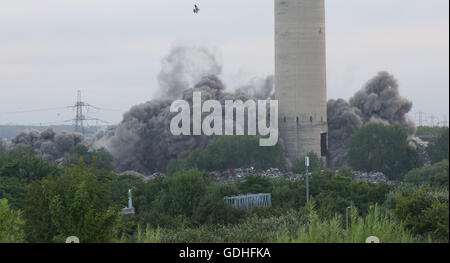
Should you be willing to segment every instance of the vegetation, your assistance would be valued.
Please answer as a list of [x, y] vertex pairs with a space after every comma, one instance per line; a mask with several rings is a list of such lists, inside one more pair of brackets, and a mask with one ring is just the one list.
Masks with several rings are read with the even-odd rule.
[[105, 242], [112, 241], [114, 237], [114, 228], [117, 223], [118, 209], [111, 206], [108, 190], [108, 185], [98, 179], [93, 170], [86, 168], [83, 163], [70, 169], [65, 170], [64, 174], [58, 177], [52, 177], [43, 179], [32, 183], [29, 188], [23, 204], [24, 213], [24, 217], [27, 222], [28, 237], [31, 242], [41, 241], [48, 242], [63, 242], [68, 236], [77, 236], [81, 242]]
[[18, 243], [25, 242], [25, 234], [22, 228], [24, 222], [21, 216], [21, 212], [19, 211], [12, 210], [9, 205], [7, 199], [0, 199], [0, 243]]
[[[258, 140], [249, 136], [223, 137], [204, 149], [193, 152], [186, 159], [171, 161], [167, 169], [170, 176], [159, 176], [149, 181], [132, 175], [118, 175], [112, 171], [111, 156], [105, 150], [91, 151], [80, 145], [73, 147], [61, 166], [44, 161], [28, 148], [19, 148], [7, 151], [0, 149], [0, 242], [63, 242], [69, 236], [78, 236], [82, 242], [133, 242], [144, 243], [167, 242], [364, 242], [369, 235], [376, 235], [383, 242], [448, 242], [448, 195], [449, 183], [448, 160], [442, 160], [432, 165], [415, 168], [416, 153], [407, 146], [404, 130], [396, 126], [369, 125], [353, 137], [349, 148], [364, 157], [362, 161], [366, 171], [378, 166], [390, 172], [389, 177], [398, 180], [400, 184], [371, 183], [355, 179], [351, 168], [344, 167], [337, 171], [325, 169], [316, 155], [310, 153], [310, 192], [313, 202], [306, 205], [306, 188], [303, 176], [294, 180], [253, 175], [231, 182], [217, 183], [211, 179], [206, 171], [252, 166], [256, 168], [281, 167], [285, 165], [279, 146], [270, 148], [257, 147]], [[271, 193], [272, 206], [268, 208], [254, 208], [248, 211], [242, 210], [226, 204], [222, 198], [226, 196], [244, 195], [251, 193]], [[126, 216], [119, 211], [127, 205], [127, 189], [132, 189], [135, 214]], [[345, 217], [350, 206], [350, 224], [347, 230]], [[303, 174], [302, 161], [293, 169]], [[377, 156], [381, 154], [394, 157], [394, 161]], [[372, 141], [388, 147], [375, 146]], [[355, 163], [350, 162], [355, 170]]]
[[430, 186], [434, 188], [444, 187], [449, 188], [449, 163], [448, 159], [430, 166], [426, 166], [419, 168], [414, 169], [408, 172], [405, 177], [404, 181], [410, 183], [418, 185], [422, 184]]
[[390, 194], [386, 202], [386, 206], [391, 209], [396, 217], [403, 222], [406, 228], [419, 239], [424, 240], [431, 239], [440, 242], [448, 242], [449, 230], [449, 202], [448, 189], [444, 191], [423, 186], [419, 187], [410, 185], [404, 185]]
[[43, 160], [34, 154], [30, 148], [17, 148], [7, 152], [0, 152], [0, 198], [5, 198], [9, 200], [9, 205], [14, 209], [21, 208], [21, 201], [23, 200], [26, 190], [26, 186], [33, 181], [40, 180], [46, 177], [59, 175], [60, 171], [56, 165], [50, 163]]
[[309, 214], [307, 223], [301, 226], [297, 233], [291, 234], [285, 232], [278, 236], [277, 242], [304, 243], [364, 243], [369, 236], [375, 236], [379, 238], [382, 243], [409, 243], [413, 242], [413, 237], [404, 227], [402, 223], [392, 218], [388, 212], [384, 211], [377, 205], [371, 207], [367, 216], [363, 217], [359, 216], [357, 209], [351, 206], [349, 220], [349, 227], [347, 230], [341, 215], [337, 214], [333, 217], [329, 219], [320, 217], [314, 208], [314, 202], [309, 206]]
[[442, 130], [438, 133], [436, 138], [431, 140], [430, 144], [427, 148], [427, 152], [429, 156], [432, 163], [436, 163], [441, 161], [444, 160], [449, 160], [449, 128], [442, 128]]
[[349, 141], [348, 162], [353, 169], [363, 171], [378, 171], [382, 172], [389, 178], [393, 180], [402, 180], [404, 175], [411, 169], [419, 166], [419, 159], [417, 151], [407, 144], [407, 134], [405, 128], [399, 125], [393, 125], [387, 126], [379, 124], [369, 124], [357, 131], [350, 137]]
[[64, 158], [63, 163], [66, 167], [70, 167], [79, 164], [82, 160], [86, 166], [91, 167], [95, 167], [99, 169], [112, 170], [113, 168], [113, 158], [111, 154], [107, 152], [104, 148], [99, 149], [90, 151], [88, 149], [85, 145], [81, 144], [77, 144], [71, 148], [68, 155]]
[[255, 136], [220, 136], [217, 140], [210, 144], [204, 149], [195, 150], [183, 160], [171, 160], [168, 165], [167, 172], [170, 176], [180, 170], [184, 170], [196, 167], [201, 170], [210, 171], [221, 171], [229, 169], [247, 167], [253, 167], [257, 169], [267, 169], [273, 167], [284, 169], [285, 165], [285, 161], [282, 149], [279, 143], [275, 146], [271, 147], [259, 147], [259, 137]]

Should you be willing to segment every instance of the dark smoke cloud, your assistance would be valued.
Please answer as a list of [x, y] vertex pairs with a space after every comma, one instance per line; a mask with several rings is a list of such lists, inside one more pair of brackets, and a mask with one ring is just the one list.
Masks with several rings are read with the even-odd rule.
[[328, 166], [336, 168], [341, 166], [346, 163], [347, 151], [347, 140], [353, 133], [362, 127], [363, 123], [359, 109], [351, 106], [348, 102], [342, 99], [336, 100], [329, 100], [327, 105], [328, 125], [329, 135], [328, 139], [329, 143], [329, 155]]
[[213, 136], [173, 136], [170, 131], [170, 122], [175, 113], [170, 113], [170, 106], [173, 100], [180, 99], [188, 101], [192, 107], [192, 97], [194, 91], [201, 91], [203, 101], [211, 99], [220, 101], [223, 105], [225, 100], [235, 100], [239, 99], [245, 101], [251, 98], [268, 98], [273, 90], [273, 78], [269, 77], [262, 81], [256, 81], [231, 93], [225, 91], [225, 86], [218, 76], [222, 68], [210, 51], [204, 48], [192, 47], [174, 47], [171, 52], [162, 62], [162, 69], [158, 76], [160, 87], [160, 98], [133, 107], [124, 115], [123, 119], [118, 125], [110, 127], [104, 132], [97, 135], [91, 142], [93, 148], [105, 147], [114, 156], [117, 170], [122, 171], [133, 170], [147, 174], [159, 170], [165, 170], [168, 160], [183, 158], [195, 149], [204, 147], [217, 138]]
[[[184, 99], [192, 105], [193, 91], [202, 91], [202, 101], [212, 99], [222, 101], [229, 100], [268, 99], [272, 97], [274, 92], [274, 77], [256, 78], [241, 87], [235, 87], [235, 92], [227, 92], [224, 84], [219, 77], [223, 68], [210, 50], [199, 47], [178, 46], [173, 48], [170, 54], [162, 60], [162, 68], [158, 76], [159, 86], [158, 98], [132, 107], [123, 117], [121, 122], [102, 131], [93, 137], [85, 138], [81, 134], [63, 132], [56, 135], [51, 128], [42, 132], [34, 130], [23, 131], [11, 141], [0, 142], [0, 146], [7, 149], [21, 145], [29, 146], [48, 160], [55, 160], [64, 156], [76, 143], [83, 143], [95, 149], [105, 147], [114, 157], [117, 172], [133, 170], [146, 174], [164, 170], [169, 160], [183, 158], [195, 149], [204, 147], [217, 138], [213, 136], [173, 136], [170, 131], [170, 122], [175, 113], [170, 113], [170, 105], [174, 99]], [[329, 149], [328, 165], [333, 169], [346, 164], [348, 138], [365, 124], [372, 123], [390, 124], [397, 123], [406, 127], [413, 146], [419, 140], [414, 137], [415, 124], [406, 117], [413, 104], [400, 96], [396, 79], [386, 72], [381, 72], [367, 83], [348, 102], [342, 99], [328, 101]], [[284, 144], [280, 137], [280, 144]]]
[[329, 145], [329, 167], [336, 168], [346, 164], [347, 150], [348, 139], [352, 133], [368, 123], [375, 123], [387, 125], [392, 124], [399, 124], [405, 127], [408, 133], [411, 145], [415, 146], [419, 139], [414, 136], [416, 129], [415, 124], [407, 117], [407, 113], [412, 109], [412, 102], [400, 96], [397, 81], [394, 76], [386, 72], [380, 72], [373, 78], [366, 83], [364, 87], [360, 90], [347, 102], [341, 99], [337, 100], [329, 100], [328, 105]]
[[85, 138], [81, 133], [69, 133], [64, 131], [60, 133], [56, 134], [51, 127], [41, 132], [37, 130], [32, 129], [23, 131], [14, 137], [10, 142], [6, 144], [9, 149], [21, 146], [29, 147], [33, 149], [36, 153], [42, 156], [44, 160], [54, 161], [63, 157], [69, 152], [70, 148], [77, 144], [82, 143]]

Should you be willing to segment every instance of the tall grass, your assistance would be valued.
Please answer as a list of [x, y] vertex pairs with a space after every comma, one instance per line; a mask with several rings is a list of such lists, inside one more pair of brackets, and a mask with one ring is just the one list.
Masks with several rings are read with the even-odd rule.
[[140, 243], [215, 243], [263, 243], [267, 242], [294, 243], [365, 243], [368, 236], [377, 236], [382, 243], [408, 243], [415, 242], [412, 235], [406, 230], [402, 222], [395, 220], [388, 211], [376, 205], [371, 207], [365, 217], [359, 215], [356, 207], [352, 206], [350, 210], [349, 221], [349, 226], [347, 230], [345, 219], [342, 215], [337, 214], [331, 218], [321, 218], [317, 212], [313, 201], [309, 206], [299, 211], [292, 211], [281, 216], [263, 217], [251, 217], [236, 225], [218, 226], [204, 225], [196, 228], [174, 229], [154, 229], [147, 225], [145, 232], [140, 224], [138, 227], [135, 242]]
[[323, 219], [319, 217], [316, 211], [313, 201], [308, 207], [309, 213], [309, 221], [301, 227], [296, 233], [292, 234], [282, 231], [274, 241], [284, 243], [288, 242], [293, 243], [364, 243], [369, 236], [375, 236], [379, 238], [382, 243], [410, 243], [414, 242], [412, 235], [405, 229], [402, 223], [393, 219], [388, 212], [384, 210], [377, 205], [370, 207], [369, 211], [366, 217], [359, 216], [356, 207], [352, 206], [350, 212], [349, 228], [345, 230], [345, 223], [342, 215], [336, 215], [330, 219]]
[[145, 231], [142, 230], [142, 226], [138, 224], [136, 241], [138, 243], [160, 243], [161, 241], [161, 231], [159, 227], [158, 228], [154, 229], [148, 224], [147, 223]]

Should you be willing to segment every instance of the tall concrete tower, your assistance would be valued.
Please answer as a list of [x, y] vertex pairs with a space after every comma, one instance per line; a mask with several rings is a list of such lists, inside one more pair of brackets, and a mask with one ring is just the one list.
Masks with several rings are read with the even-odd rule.
[[326, 65], [325, 20], [325, 0], [275, 0], [275, 96], [279, 103], [279, 122], [280, 136], [283, 137], [286, 157], [292, 162], [303, 157], [309, 152], [314, 152], [320, 156], [325, 156], [327, 149], [327, 133], [328, 129], [327, 120]]

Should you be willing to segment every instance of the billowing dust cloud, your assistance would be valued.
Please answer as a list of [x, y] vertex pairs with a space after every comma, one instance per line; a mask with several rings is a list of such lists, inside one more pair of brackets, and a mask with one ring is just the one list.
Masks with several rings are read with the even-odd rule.
[[[184, 99], [192, 105], [193, 90], [202, 91], [202, 101], [209, 99], [219, 100], [223, 104], [225, 100], [269, 99], [274, 97], [274, 81], [273, 76], [255, 79], [240, 87], [233, 87], [235, 91], [227, 92], [226, 87], [219, 77], [222, 72], [222, 66], [210, 50], [200, 47], [177, 46], [172, 49], [169, 55], [162, 60], [162, 66], [158, 78], [159, 85], [158, 98], [132, 107], [128, 112], [123, 115], [123, 120], [118, 124], [110, 127], [93, 137], [85, 138], [79, 133], [65, 133], [55, 134], [52, 129], [41, 132], [33, 130], [20, 133], [10, 142], [3, 142], [4, 147], [10, 148], [19, 145], [29, 146], [48, 160], [55, 160], [64, 156], [74, 144], [83, 143], [95, 149], [104, 147], [114, 156], [116, 171], [134, 170], [146, 174], [164, 170], [170, 159], [184, 158], [195, 149], [204, 147], [216, 138], [212, 136], [173, 136], [170, 131], [170, 122], [175, 113], [170, 113], [170, 105], [174, 99]], [[328, 101], [329, 146], [328, 167], [337, 168], [346, 164], [348, 137], [367, 123], [400, 124], [406, 127], [411, 141], [414, 142], [415, 124], [406, 117], [413, 104], [400, 96], [396, 79], [386, 72], [381, 72], [372, 79], [348, 101], [341, 99]]]
[[381, 72], [376, 76], [368, 81], [362, 89], [357, 92], [348, 102], [341, 99], [328, 101], [329, 146], [329, 156], [328, 165], [332, 168], [338, 168], [346, 163], [348, 139], [352, 133], [368, 123], [391, 124], [399, 124], [405, 127], [409, 135], [409, 139], [412, 144], [418, 139], [414, 137], [416, 129], [415, 124], [406, 116], [412, 107], [412, 102], [400, 96], [397, 81], [393, 76], [386, 72]]
[[105, 147], [114, 157], [117, 171], [133, 170], [147, 174], [156, 171], [164, 171], [168, 161], [172, 159], [184, 158], [195, 149], [204, 147], [213, 140], [216, 136], [173, 136], [170, 131], [170, 121], [177, 113], [170, 113], [170, 106], [173, 100], [180, 99], [188, 101], [192, 107], [192, 101], [193, 91], [201, 91], [203, 101], [211, 99], [220, 101], [223, 105], [225, 100], [240, 100], [245, 101], [251, 98], [266, 99], [270, 96], [273, 90], [273, 77], [268, 77], [263, 80], [252, 83], [239, 88], [232, 92], [226, 92], [224, 83], [218, 77], [221, 73], [222, 67], [217, 61], [214, 55], [207, 49], [195, 47], [174, 47], [171, 52], [162, 62], [162, 69], [158, 76], [160, 88], [159, 92], [160, 98], [149, 101], [131, 108], [129, 112], [125, 113], [122, 120], [118, 125], [110, 127], [104, 132], [99, 133], [93, 140], [91, 144], [93, 148]]
[[44, 160], [54, 161], [63, 157], [67, 154], [72, 147], [78, 144], [83, 142], [85, 138], [81, 133], [71, 133], [65, 132], [55, 133], [51, 127], [41, 132], [37, 130], [32, 129], [23, 131], [17, 135], [9, 142], [4, 142], [5, 148], [9, 148], [21, 146], [30, 147], [38, 154], [42, 156]]

